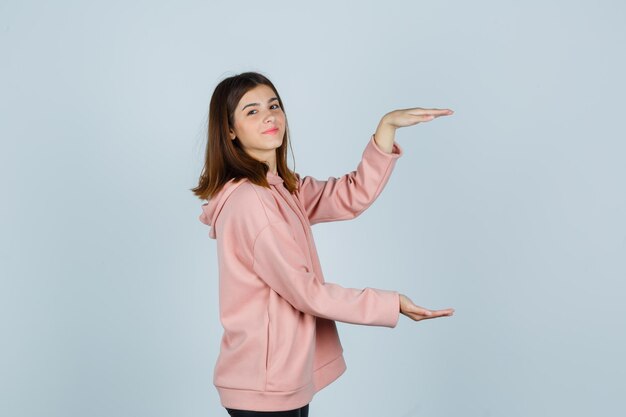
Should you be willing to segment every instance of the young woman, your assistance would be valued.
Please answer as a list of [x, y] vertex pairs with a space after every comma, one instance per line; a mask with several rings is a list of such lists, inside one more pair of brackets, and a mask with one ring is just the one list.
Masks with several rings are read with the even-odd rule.
[[339, 178], [331, 177], [324, 181], [308, 176], [302, 177], [287, 167], [288, 126], [284, 105], [274, 85], [263, 74], [246, 72], [225, 79], [218, 84], [211, 98], [205, 164], [197, 186], [191, 190], [200, 198], [209, 201], [202, 205], [201, 221], [210, 227], [209, 236], [217, 241], [220, 320], [224, 330], [213, 378], [222, 405], [231, 416], [308, 416], [308, 408], [314, 394], [338, 378], [347, 369], [335, 321], [362, 325], [395, 327], [401, 313], [415, 321], [453, 315], [454, 309], [430, 310], [416, 305], [406, 296], [395, 291], [372, 288], [347, 288], [324, 280], [310, 226], [317, 223], [353, 219], [370, 206], [382, 191], [403, 151], [394, 140], [395, 130], [451, 114], [453, 110], [415, 108], [392, 111], [383, 116], [375, 132], [367, 142], [357, 169]]

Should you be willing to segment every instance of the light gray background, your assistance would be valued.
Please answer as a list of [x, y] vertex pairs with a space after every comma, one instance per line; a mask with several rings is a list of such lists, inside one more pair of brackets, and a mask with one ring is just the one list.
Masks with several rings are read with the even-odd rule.
[[626, 233], [624, 94], [625, 5], [617, 1], [470, 1], [341, 2], [57, 1], [0, 1], [0, 175], [2, 198], [0, 222], [0, 414], [4, 416], [226, 416], [211, 381], [222, 329], [218, 317], [216, 245], [199, 219], [201, 201], [192, 195], [203, 162], [208, 104], [213, 88], [223, 78], [247, 70], [261, 71], [277, 84], [290, 122], [297, 172], [323, 179], [353, 171], [381, 116], [394, 109], [413, 107], [452, 108], [455, 115], [398, 130], [396, 138], [405, 151], [381, 197], [356, 220], [317, 225], [313, 228], [326, 280], [353, 288], [373, 287], [398, 290], [426, 308], [456, 308], [455, 317], [414, 322], [403, 315], [396, 329], [338, 324], [349, 370], [312, 400], [310, 416], [561, 416], [620, 415], [624, 413]]

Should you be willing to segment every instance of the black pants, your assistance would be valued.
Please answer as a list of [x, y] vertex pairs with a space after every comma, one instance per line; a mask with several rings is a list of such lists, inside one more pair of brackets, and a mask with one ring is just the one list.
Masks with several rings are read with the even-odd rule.
[[231, 417], [308, 417], [309, 403], [304, 406], [296, 409], [283, 411], [260, 411], [242, 410], [226, 408], [227, 411]]

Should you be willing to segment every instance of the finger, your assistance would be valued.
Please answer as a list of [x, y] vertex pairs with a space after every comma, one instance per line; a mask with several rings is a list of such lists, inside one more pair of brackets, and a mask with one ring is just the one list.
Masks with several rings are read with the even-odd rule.
[[425, 318], [433, 318], [447, 316], [452, 316], [454, 310], [448, 309], [444, 310], [440, 310], [432, 311], [433, 315], [429, 316]]
[[421, 121], [426, 121], [434, 119], [436, 116], [437, 115], [426, 113], [409, 113], [409, 117], [410, 116], [414, 117]]
[[425, 113], [409, 113], [409, 117], [410, 116], [416, 117], [421, 119], [432, 118], [436, 115], [433, 114]]
[[[413, 320], [418, 321], [442, 317], [451, 316], [453, 315], [454, 309], [439, 310], [435, 311], [425, 309], [421, 308], [412, 312], [406, 312], [405, 314]], [[431, 313], [430, 315], [424, 314], [427, 312]]]
[[423, 114], [417, 115], [413, 114], [411, 115], [417, 118], [418, 118], [418, 122], [427, 122], [433, 120], [438, 117], [451, 115], [453, 113], [446, 113], [444, 114]]
[[450, 109], [438, 109], [435, 108], [431, 109], [426, 109], [427, 113], [430, 114], [441, 115], [445, 115], [453, 113], [454, 111]]
[[444, 109], [432, 108], [428, 109], [422, 108], [413, 108], [408, 111], [412, 114], [419, 115], [445, 115], [454, 113], [454, 111], [450, 109]]
[[437, 317], [448, 316], [452, 316], [453, 314], [453, 312], [446, 310], [441, 310], [434, 312], [432, 316], [430, 317]]
[[434, 313], [431, 311], [427, 309], [419, 307], [417, 307], [413, 309], [413, 312], [420, 315], [430, 317], [428, 316], [432, 316]]
[[450, 110], [443, 113], [438, 112], [429, 114], [432, 116], [433, 116], [433, 118], [439, 117], [452, 115], [453, 113], [454, 112]]
[[435, 313], [431, 316], [423, 317], [423, 319], [431, 319], [443, 317], [448, 317], [452, 316], [452, 314], [444, 313]]
[[432, 114], [408, 114], [416, 119], [416, 123], [430, 122], [430, 121], [435, 119], [436, 116]]

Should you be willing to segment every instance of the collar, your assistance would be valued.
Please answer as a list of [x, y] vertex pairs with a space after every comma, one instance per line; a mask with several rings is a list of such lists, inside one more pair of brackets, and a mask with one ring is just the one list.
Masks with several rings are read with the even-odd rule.
[[269, 184], [277, 185], [282, 183], [284, 182], [282, 178], [277, 174], [275, 174], [270, 171], [268, 171], [266, 177]]

